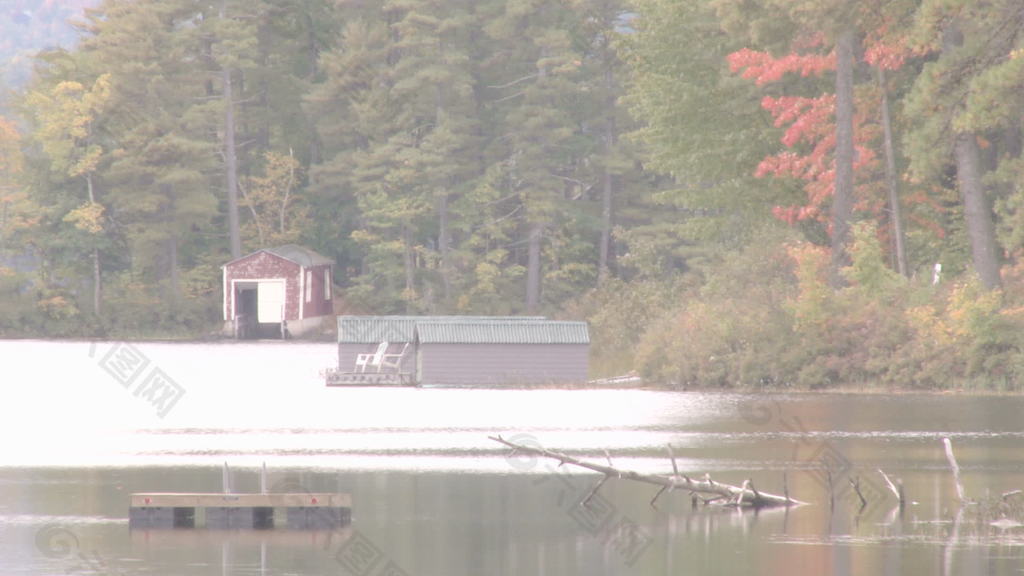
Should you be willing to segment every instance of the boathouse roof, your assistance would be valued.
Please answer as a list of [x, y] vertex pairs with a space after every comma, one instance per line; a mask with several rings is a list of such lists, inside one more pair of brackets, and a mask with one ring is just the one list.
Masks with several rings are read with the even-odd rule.
[[316, 266], [335, 263], [330, 259], [308, 248], [295, 244], [286, 244], [280, 246], [264, 248], [242, 256], [228, 262], [223, 266], [228, 266], [234, 263], [249, 257], [260, 252], [265, 252], [279, 257], [304, 267]]
[[519, 343], [564, 343], [585, 344], [590, 342], [586, 322], [551, 321], [539, 316], [338, 316], [338, 342], [344, 344], [370, 344], [382, 342], [413, 342], [418, 336], [420, 343]]
[[540, 320], [512, 321], [497, 319], [490, 319], [485, 321], [478, 320], [468, 321], [425, 321], [415, 324], [420, 344], [589, 344], [589, 336], [586, 322]]

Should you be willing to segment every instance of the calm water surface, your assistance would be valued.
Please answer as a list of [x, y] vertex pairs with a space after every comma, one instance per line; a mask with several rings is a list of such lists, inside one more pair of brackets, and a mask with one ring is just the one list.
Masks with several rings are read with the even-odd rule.
[[[1024, 530], [977, 521], [975, 509], [960, 510], [940, 438], [952, 438], [968, 496], [979, 498], [1024, 487], [1024, 398], [936, 396], [778, 395], [764, 397], [638, 390], [326, 389], [318, 372], [334, 362], [334, 347], [325, 343], [185, 344], [0, 341], [0, 377], [5, 395], [0, 406], [0, 574], [405, 575], [904, 574], [1021, 574], [1024, 568]], [[334, 532], [294, 531], [129, 530], [126, 518], [129, 494], [150, 491], [219, 491], [223, 462], [231, 464], [237, 491], [258, 491], [258, 468], [266, 462], [271, 484], [297, 490], [350, 492], [353, 496], [353, 525]], [[810, 504], [799, 508], [751, 513], [692, 506], [688, 493], [664, 494], [652, 509], [653, 486], [612, 479], [586, 509], [577, 505], [598, 478], [520, 455], [512, 457], [486, 436], [496, 433], [604, 462], [606, 449], [616, 467], [669, 474], [666, 445], [672, 444], [681, 472], [739, 485], [748, 478], [761, 490], [789, 494]], [[911, 504], [901, 513], [876, 470], [902, 479]], [[869, 504], [862, 508], [849, 483], [857, 478]], [[160, 394], [184, 391], [176, 403]]]

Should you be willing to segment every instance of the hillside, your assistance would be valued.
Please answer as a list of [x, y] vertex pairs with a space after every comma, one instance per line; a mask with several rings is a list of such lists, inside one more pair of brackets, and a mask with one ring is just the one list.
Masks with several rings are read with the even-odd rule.
[[7, 87], [19, 87], [26, 83], [31, 67], [31, 56], [39, 50], [58, 46], [69, 47], [75, 42], [77, 35], [69, 20], [80, 16], [85, 8], [97, 5], [98, 0], [4, 0], [0, 5], [0, 75]]

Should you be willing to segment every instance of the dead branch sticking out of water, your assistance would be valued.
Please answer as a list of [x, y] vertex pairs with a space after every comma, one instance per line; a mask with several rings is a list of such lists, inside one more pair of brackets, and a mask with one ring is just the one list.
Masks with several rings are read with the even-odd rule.
[[787, 491], [787, 495], [777, 495], [760, 491], [754, 488], [750, 480], [745, 481], [743, 487], [738, 487], [713, 481], [706, 473], [703, 479], [694, 479], [685, 474], [680, 474], [670, 447], [669, 453], [673, 466], [673, 475], [646, 474], [612, 467], [606, 452], [609, 466], [585, 461], [540, 447], [520, 444], [504, 439], [499, 435], [488, 438], [511, 448], [514, 453], [534, 454], [559, 461], [560, 465], [569, 464], [603, 474], [604, 476], [595, 486], [581, 504], [585, 505], [608, 479], [612, 477], [662, 486], [650, 503], [653, 508], [657, 498], [667, 491], [686, 490], [694, 494], [710, 494], [711, 498], [701, 498], [706, 503], [716, 502], [723, 505], [740, 506], [758, 508], [803, 505], [807, 503], [790, 498]]
[[899, 507], [902, 509], [905, 505], [905, 501], [902, 482], [901, 480], [897, 479], [898, 487], [882, 469], [878, 469], [879, 474], [882, 476], [887, 486], [897, 499]]
[[958, 497], [961, 503], [966, 502], [963, 485], [960, 476], [960, 468], [954, 455], [950, 439], [948, 437], [942, 439], [945, 447], [945, 453], [948, 461], [952, 469], [954, 479], [957, 491]]
[[863, 511], [864, 507], [865, 509], [868, 503], [860, 488], [860, 477], [858, 476], [854, 478], [847, 478], [853, 488], [861, 503], [860, 510]]

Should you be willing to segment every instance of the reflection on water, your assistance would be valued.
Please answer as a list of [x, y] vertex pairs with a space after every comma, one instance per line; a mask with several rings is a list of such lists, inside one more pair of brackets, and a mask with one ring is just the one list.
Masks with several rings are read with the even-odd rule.
[[[0, 342], [0, 379], [5, 385], [0, 448], [0, 574], [104, 573], [143, 574], [410, 574], [781, 574], [1016, 574], [1024, 556], [1024, 530], [967, 508], [960, 513], [940, 438], [952, 438], [968, 495], [981, 499], [1024, 487], [1020, 398], [969, 398], [946, 396], [745, 395], [681, 393], [644, 390], [327, 389], [318, 374], [335, 360], [330, 344], [133, 344], [117, 366], [102, 363], [112, 344]], [[128, 495], [137, 491], [217, 491], [224, 461], [234, 466], [238, 491], [258, 491], [258, 467], [266, 461], [272, 480], [316, 492], [352, 492], [353, 524], [342, 531], [131, 531], [126, 522]], [[597, 479], [547, 462], [513, 459], [486, 436], [526, 434], [549, 448], [604, 462], [606, 448], [617, 467], [664, 474], [671, 470], [665, 445], [672, 445], [682, 472], [739, 485], [748, 478], [761, 490], [790, 494], [813, 505], [754, 513], [697, 506], [686, 493], [662, 496], [653, 510], [654, 487], [618, 480], [606, 482], [591, 508], [575, 506]], [[162, 418], [154, 407], [154, 379], [136, 395], [143, 380], [157, 372], [184, 392]], [[901, 479], [911, 503], [901, 513], [877, 470]], [[869, 502], [862, 508], [849, 480], [858, 480]]]

